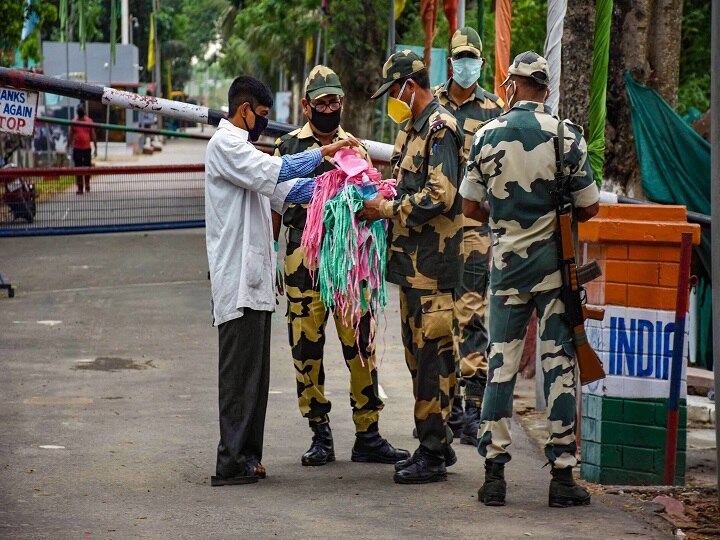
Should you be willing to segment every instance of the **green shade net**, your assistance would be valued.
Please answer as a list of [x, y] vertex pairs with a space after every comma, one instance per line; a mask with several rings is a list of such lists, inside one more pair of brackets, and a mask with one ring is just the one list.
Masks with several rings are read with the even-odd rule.
[[[709, 215], [711, 183], [710, 176], [710, 145], [675, 112], [656, 91], [634, 81], [631, 74], [627, 72], [624, 77], [631, 108], [633, 134], [642, 177], [642, 185], [645, 196], [652, 201], [660, 203], [685, 205], [689, 210]], [[694, 271], [698, 274], [699, 282], [697, 292], [698, 306], [697, 317], [697, 345], [696, 356], [698, 366], [712, 369], [711, 274], [711, 257], [710, 228], [704, 228], [701, 237], [701, 245], [694, 247]]]
[[606, 95], [608, 72], [611, 21], [613, 4], [612, 0], [596, 0], [596, 15], [594, 39], [592, 72], [590, 86], [588, 155], [596, 182], [600, 185], [602, 181], [605, 156]]

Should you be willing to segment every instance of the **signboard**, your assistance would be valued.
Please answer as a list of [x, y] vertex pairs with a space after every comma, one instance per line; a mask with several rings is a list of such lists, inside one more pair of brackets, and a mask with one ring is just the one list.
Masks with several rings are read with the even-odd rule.
[[[605, 309], [604, 321], [586, 320], [586, 329], [588, 340], [600, 358], [607, 375], [606, 379], [592, 383], [586, 387], [585, 392], [615, 397], [635, 398], [667, 398], [669, 394], [669, 384], [670, 368], [674, 338], [674, 312], [669, 311], [641, 309], [608, 305]], [[686, 364], [689, 344], [693, 339], [686, 326], [684, 341], [682, 382], [682, 395], [685, 396]]]
[[0, 87], [0, 132], [27, 137], [33, 136], [38, 103], [38, 94], [22, 90]]

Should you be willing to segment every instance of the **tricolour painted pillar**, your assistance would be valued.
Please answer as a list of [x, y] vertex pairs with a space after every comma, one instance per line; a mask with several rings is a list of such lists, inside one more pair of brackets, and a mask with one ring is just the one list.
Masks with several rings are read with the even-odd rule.
[[[579, 227], [582, 258], [586, 261], [597, 259], [603, 271], [602, 277], [586, 285], [588, 304], [605, 308], [604, 321], [587, 320], [586, 327], [588, 338], [603, 363], [607, 378], [583, 387], [581, 429], [581, 476], [587, 480], [603, 484], [650, 485], [663, 483], [670, 370], [674, 333], [674, 315], [677, 293], [681, 233], [691, 231], [695, 245], [700, 242], [700, 226], [687, 223], [685, 207], [660, 205], [603, 205], [597, 217]], [[685, 362], [683, 366], [675, 484], [684, 484], [687, 415], [686, 408], [687, 388]], [[684, 358], [688, 356], [689, 335], [685, 331]]]

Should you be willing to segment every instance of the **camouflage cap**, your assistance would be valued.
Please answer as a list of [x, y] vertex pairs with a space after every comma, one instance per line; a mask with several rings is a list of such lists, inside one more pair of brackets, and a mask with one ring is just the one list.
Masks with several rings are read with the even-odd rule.
[[533, 51], [526, 51], [516, 56], [508, 71], [508, 76], [500, 86], [507, 84], [511, 75], [523, 76], [531, 78], [541, 85], [548, 85], [550, 76], [548, 63], [546, 59]]
[[463, 52], [470, 52], [480, 57], [482, 53], [482, 42], [477, 32], [472, 27], [464, 27], [459, 29], [453, 34], [451, 42], [451, 55], [454, 56]]
[[344, 96], [344, 94], [339, 77], [333, 70], [323, 65], [316, 65], [310, 72], [305, 80], [304, 93], [311, 99], [315, 99], [327, 95], [333, 95]]
[[419, 72], [426, 68], [422, 59], [415, 53], [410, 50], [406, 49], [391, 55], [385, 63], [383, 67], [382, 75], [383, 79], [382, 84], [378, 89], [370, 98], [375, 99], [387, 92], [391, 85], [398, 80], [406, 78]]

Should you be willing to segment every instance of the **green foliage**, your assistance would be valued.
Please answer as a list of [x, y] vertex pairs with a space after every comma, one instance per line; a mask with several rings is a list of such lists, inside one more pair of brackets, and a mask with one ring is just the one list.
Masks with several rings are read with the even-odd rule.
[[679, 114], [686, 114], [691, 106], [705, 112], [710, 106], [710, 76], [709, 72], [710, 60], [711, 26], [711, 3], [706, 0], [685, 0], [683, 8], [682, 35], [682, 41], [680, 59], [680, 73], [677, 110]]
[[[57, 10], [54, 5], [42, 0], [35, 0], [28, 5], [25, 1], [15, 0], [0, 0], [0, 11], [2, 18], [0, 25], [0, 65], [8, 66], [13, 64], [15, 59], [15, 50], [20, 46], [21, 56], [26, 64], [29, 59], [40, 61], [40, 49], [39, 45], [40, 31], [45, 21], [54, 21], [57, 17]], [[36, 15], [39, 19], [36, 29], [32, 32], [21, 42], [23, 25], [26, 19], [32, 15]]]
[[232, 77], [244, 72], [252, 72], [261, 78], [270, 79], [284, 66], [288, 68], [298, 76], [302, 76], [306, 42], [308, 38], [316, 36], [320, 23], [318, 10], [319, 2], [312, 0], [258, 0], [237, 11], [232, 31], [223, 47], [223, 57], [220, 64], [225, 74]]

